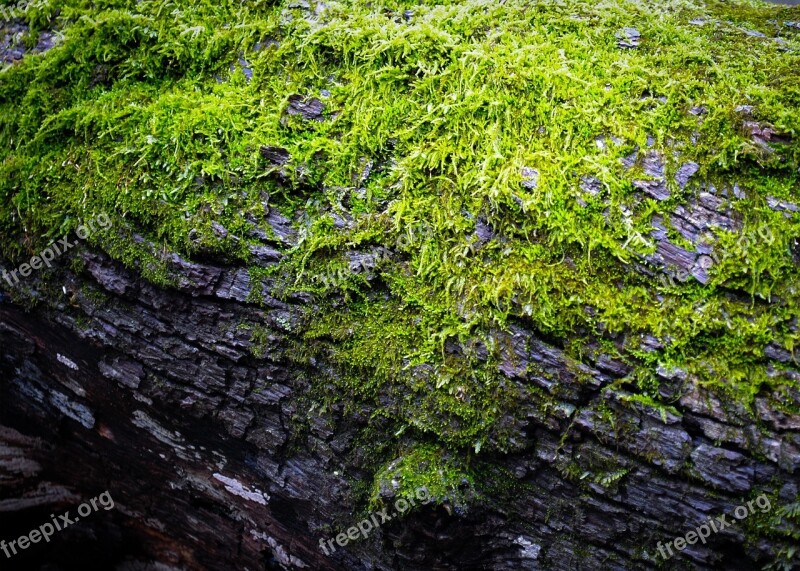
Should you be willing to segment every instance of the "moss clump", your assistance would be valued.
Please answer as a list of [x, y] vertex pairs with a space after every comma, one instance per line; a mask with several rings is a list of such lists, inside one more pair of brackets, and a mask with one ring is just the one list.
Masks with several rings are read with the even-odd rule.
[[472, 476], [464, 470], [459, 461], [449, 455], [443, 450], [435, 446], [422, 444], [403, 452], [402, 456], [388, 464], [376, 474], [371, 503], [376, 507], [386, 502], [388, 497], [395, 501], [400, 498], [412, 500], [417, 504], [423, 499], [426, 504], [429, 500], [461, 511], [466, 510], [473, 493], [474, 482]]

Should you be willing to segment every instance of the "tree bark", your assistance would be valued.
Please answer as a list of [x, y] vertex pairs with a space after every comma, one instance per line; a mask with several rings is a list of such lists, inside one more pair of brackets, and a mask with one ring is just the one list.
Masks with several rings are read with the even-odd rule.
[[[601, 389], [627, 372], [626, 365], [601, 358], [575, 365], [559, 349], [519, 325], [495, 334], [508, 356], [499, 367], [525, 398], [517, 451], [487, 458], [498, 470], [496, 492], [479, 499], [466, 512], [432, 504], [380, 527], [370, 537], [326, 556], [319, 545], [359, 520], [352, 479], [366, 476], [357, 459], [371, 453], [357, 437], [371, 411], [364, 402], [357, 413], [340, 408], [323, 412], [309, 410], [312, 377], [330, 374], [329, 365], [318, 360], [303, 369], [285, 355], [292, 346], [292, 324], [313, 301], [308, 295], [257, 306], [246, 302], [251, 283], [245, 270], [172, 259], [183, 280], [175, 289], [157, 289], [98, 253], [82, 252], [86, 270], [81, 275], [62, 269], [70, 304], [43, 304], [29, 313], [9, 303], [0, 304], [0, 438], [0, 506], [3, 538], [14, 538], [107, 489], [117, 504], [10, 559], [3, 568], [36, 569], [110, 568], [129, 569], [611, 569], [656, 568], [656, 544], [683, 535], [709, 518], [731, 513], [750, 494], [763, 489], [790, 503], [797, 494], [800, 438], [800, 417], [778, 412], [766, 394], [756, 400], [766, 430], [756, 430], [744, 411], [707, 393], [690, 378], [663, 372], [663, 392], [674, 397], [679, 415], [658, 413]], [[744, 527], [736, 524], [679, 553], [669, 564], [692, 569], [756, 569], [783, 540], [763, 538], [746, 544]], [[239, 325], [257, 322], [275, 326], [262, 359], [253, 356], [251, 336]], [[603, 466], [612, 481], [601, 485], [576, 472], [599, 473]], [[542, 390], [555, 398], [558, 405], [545, 414], [538, 400]], [[531, 363], [552, 374], [548, 378], [527, 372]], [[784, 395], [798, 406], [800, 394]]]

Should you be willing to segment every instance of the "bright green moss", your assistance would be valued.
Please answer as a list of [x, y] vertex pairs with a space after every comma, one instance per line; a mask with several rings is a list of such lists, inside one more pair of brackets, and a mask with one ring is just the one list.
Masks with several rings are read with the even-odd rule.
[[427, 500], [461, 509], [466, 508], [470, 497], [474, 494], [472, 477], [465, 471], [458, 460], [449, 456], [446, 452], [432, 445], [419, 445], [410, 450], [404, 450], [401, 458], [389, 464], [376, 474], [372, 498], [372, 502], [375, 507], [386, 501], [385, 497], [421, 500]]

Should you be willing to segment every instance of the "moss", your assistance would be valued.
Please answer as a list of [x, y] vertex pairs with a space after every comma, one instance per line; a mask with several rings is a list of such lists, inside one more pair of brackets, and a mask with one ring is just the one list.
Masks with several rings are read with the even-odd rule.
[[400, 497], [409, 500], [429, 499], [438, 504], [451, 506], [460, 511], [466, 510], [473, 492], [474, 482], [472, 476], [464, 470], [459, 461], [436, 446], [421, 444], [403, 452], [401, 457], [385, 466], [376, 474], [371, 503], [376, 507], [386, 502], [383, 498], [388, 494], [396, 502]]
[[796, 546], [800, 540], [800, 496], [796, 496], [793, 501], [782, 501], [777, 490], [770, 492], [759, 490], [751, 494], [752, 501], [763, 496], [768, 497], [770, 509], [762, 510], [760, 504], [748, 518], [744, 519], [741, 523], [744, 528], [746, 540], [749, 544], [756, 545], [765, 538], [782, 540], [784, 544], [779, 548], [774, 560], [763, 568], [772, 571], [787, 571], [796, 567], [800, 553]]
[[[241, 323], [237, 328], [237, 332], [243, 332], [249, 337], [250, 351], [253, 356], [258, 359], [264, 358], [272, 347], [271, 345], [275, 338], [275, 331], [268, 327], [259, 324]], [[271, 352], [270, 357], [275, 359], [279, 356]]]

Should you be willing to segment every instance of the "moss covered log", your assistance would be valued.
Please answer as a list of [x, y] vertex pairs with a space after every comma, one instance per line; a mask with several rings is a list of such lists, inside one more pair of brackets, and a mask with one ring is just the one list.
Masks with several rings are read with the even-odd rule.
[[[5, 24], [0, 77], [0, 217], [3, 288], [16, 304], [44, 314], [108, 349], [114, 342], [98, 333], [105, 312], [140, 305], [144, 293], [220, 302], [219, 335], [241, 340], [247, 351], [233, 360], [255, 371], [266, 362], [280, 363], [297, 392], [282, 428], [292, 434], [281, 456], [314, 449], [310, 435], [323, 424], [354, 429], [335, 473], [349, 480], [351, 508], [366, 511], [425, 486], [449, 518], [489, 512], [523, 520], [507, 539], [542, 569], [567, 569], [609, 560], [620, 566], [721, 566], [743, 553], [748, 565], [790, 569], [797, 561], [800, 448], [800, 273], [800, 9], [755, 2], [611, 1], [274, 2], [102, 1], [53, 0], [28, 5]], [[649, 470], [719, 495], [701, 513], [770, 493], [777, 509], [736, 537], [668, 562], [658, 561], [654, 540], [675, 537], [695, 517], [679, 511], [659, 531], [641, 523], [624, 549], [602, 534], [579, 554], [580, 513], [569, 515], [573, 531], [543, 532], [552, 514], [589, 507], [598, 494], [629, 515], [625, 481]], [[50, 244], [101, 215], [111, 224], [54, 264], [27, 277], [12, 272]], [[530, 513], [519, 501], [542, 497], [544, 485], [524, 463], [535, 456], [572, 491]], [[454, 568], [496, 568], [485, 553]], [[154, 367], [129, 340], [132, 361]], [[348, 564], [389, 550], [372, 545]], [[197, 415], [235, 424], [232, 418], [206, 409]], [[187, 392], [166, 390], [169, 401], [184, 402]], [[384, 560], [387, 569], [418, 567]], [[235, 365], [219, 364], [228, 381]]]

